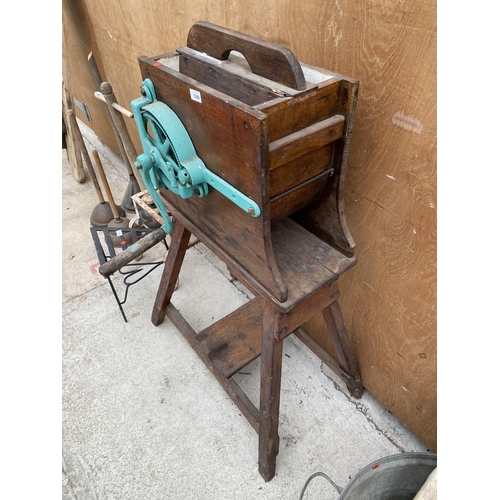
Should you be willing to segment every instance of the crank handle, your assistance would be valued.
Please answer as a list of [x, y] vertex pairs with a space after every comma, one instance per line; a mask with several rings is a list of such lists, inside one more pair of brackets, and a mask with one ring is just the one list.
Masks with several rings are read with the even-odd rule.
[[253, 217], [259, 217], [261, 213], [259, 205], [254, 201], [245, 195], [218, 176], [212, 172], [207, 168], [204, 169], [204, 181], [226, 197], [247, 213]]

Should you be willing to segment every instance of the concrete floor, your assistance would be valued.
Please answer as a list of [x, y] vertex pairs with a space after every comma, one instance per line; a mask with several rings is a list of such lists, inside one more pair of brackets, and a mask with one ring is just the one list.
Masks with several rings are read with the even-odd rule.
[[[341, 381], [293, 335], [285, 339], [280, 421], [281, 442], [276, 477], [266, 484], [258, 473], [257, 460], [258, 440], [255, 432], [181, 335], [167, 320], [157, 328], [152, 325], [150, 317], [162, 266], [131, 288], [124, 308], [129, 322], [124, 322], [109, 285], [97, 271], [98, 263], [90, 232], [90, 214], [99, 201], [90, 178], [80, 184], [71, 175], [64, 149], [62, 155], [62, 292], [63, 351], [62, 362], [63, 500], [266, 499], [298, 499], [305, 482], [314, 472], [321, 471], [342, 487], [364, 466], [377, 459], [402, 452], [427, 451], [425, 446], [366, 391], [361, 400], [352, 400]], [[249, 292], [237, 282], [233, 282], [223, 264], [199, 242], [188, 250], [173, 301], [197, 332], [248, 300]], [[127, 186], [128, 178], [123, 163], [80, 121], [88, 148], [98, 150], [116, 201], [120, 203]], [[255, 403], [258, 399], [258, 359], [239, 375], [239, 382]], [[304, 499], [336, 499], [332, 486], [324, 478], [316, 478], [307, 489]], [[147, 260], [163, 259], [165, 249], [159, 244], [146, 255]], [[119, 294], [121, 280], [115, 280]]]

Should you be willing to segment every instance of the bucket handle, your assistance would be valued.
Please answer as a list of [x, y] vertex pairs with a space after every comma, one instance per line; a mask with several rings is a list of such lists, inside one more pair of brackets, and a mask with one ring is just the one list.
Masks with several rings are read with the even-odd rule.
[[302, 500], [305, 492], [308, 486], [312, 479], [318, 476], [321, 476], [328, 480], [329, 482], [335, 489], [339, 494], [339, 496], [342, 492], [342, 488], [332, 481], [329, 476], [322, 472], [317, 472], [313, 474], [307, 479], [307, 480], [304, 486], [300, 495], [299, 500]]

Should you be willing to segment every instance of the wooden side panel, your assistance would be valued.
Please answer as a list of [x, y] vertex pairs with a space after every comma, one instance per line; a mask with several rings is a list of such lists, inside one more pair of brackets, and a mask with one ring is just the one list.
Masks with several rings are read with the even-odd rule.
[[[327, 144], [305, 155], [299, 157], [285, 164], [270, 170], [270, 192], [271, 202], [296, 186], [316, 177], [328, 171], [331, 166], [332, 152], [332, 144]], [[295, 178], [289, 175], [290, 170], [296, 171]]]
[[[210, 170], [257, 203], [263, 213], [258, 217], [252, 217], [214, 189], [204, 198], [193, 197], [185, 200], [166, 190], [162, 190], [163, 197], [206, 236], [254, 277], [278, 300], [286, 300], [286, 290], [275, 262], [270, 235], [270, 229], [267, 154], [267, 128], [266, 115], [213, 90], [163, 65], [157, 66], [154, 60], [144, 57], [139, 60], [143, 79], [150, 78], [153, 82], [158, 100], [167, 104], [179, 117], [189, 134], [198, 155]], [[191, 99], [191, 89], [200, 92], [201, 102]]]
[[[365, 387], [433, 450], [437, 452], [436, 326], [436, 0], [337, 0], [331, 3], [320, 0], [299, 1], [229, 0], [145, 0], [141, 3], [126, 1], [77, 0], [73, 2], [75, 18], [65, 26], [65, 31], [86, 41], [85, 50], [79, 50], [77, 44], [69, 44], [74, 97], [81, 101], [91, 101], [88, 88], [92, 81], [86, 67], [87, 48], [94, 52], [103, 75], [113, 85], [119, 102], [125, 106], [139, 95], [141, 76], [137, 62], [139, 55], [154, 56], [185, 46], [189, 29], [197, 20], [205, 20], [284, 45], [292, 50], [300, 61], [359, 79], [360, 90], [345, 184], [344, 208], [349, 229], [356, 244], [357, 265], [339, 279], [341, 305], [347, 330], [352, 340]], [[101, 139], [114, 148], [104, 113], [102, 123], [95, 120], [90, 125]], [[308, 325], [308, 332], [322, 338], [323, 319]], [[129, 121], [129, 131], [139, 150], [135, 125]]]
[[[310, 126], [300, 131], [273, 142], [269, 145], [270, 155], [270, 170], [279, 167], [303, 155], [310, 155], [313, 151], [342, 137], [344, 126], [344, 117], [339, 115], [334, 116]], [[311, 160], [313, 168], [316, 166], [317, 161]]]
[[348, 255], [352, 255], [355, 244], [347, 225], [344, 208], [344, 195], [347, 164], [357, 100], [359, 81], [344, 78], [340, 85], [338, 101], [338, 112], [345, 117], [345, 124], [342, 137], [334, 143], [334, 149], [332, 166], [334, 173], [328, 180], [322, 196], [293, 216], [296, 221], [331, 245]]
[[337, 110], [338, 94], [341, 87], [341, 82], [338, 78], [321, 85], [297, 98], [287, 98], [277, 101], [273, 101], [265, 107], [265, 111], [269, 118], [269, 141], [273, 142], [284, 137], [332, 116]]

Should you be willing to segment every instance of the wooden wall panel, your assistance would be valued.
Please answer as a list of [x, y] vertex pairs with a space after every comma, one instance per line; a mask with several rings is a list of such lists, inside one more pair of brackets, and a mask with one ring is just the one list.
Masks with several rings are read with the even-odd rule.
[[[437, 452], [436, 326], [436, 0], [310, 0], [306, 2], [295, 0], [222, 0], [124, 1], [74, 0], [74, 10], [81, 18], [81, 24], [69, 23], [65, 28], [77, 39], [76, 32], [97, 55], [101, 70], [114, 87], [119, 102], [125, 106], [139, 95], [140, 76], [137, 58], [169, 52], [185, 44], [189, 28], [198, 20], [205, 20], [285, 45], [302, 61], [358, 78], [361, 85], [346, 181], [345, 206], [348, 225], [356, 244], [357, 266], [341, 278], [341, 305], [361, 370], [365, 387], [432, 449]], [[321, 318], [316, 317], [304, 327], [319, 341], [327, 347]], [[77, 60], [84, 51], [74, 42], [72, 74], [83, 75], [86, 62]], [[99, 137], [115, 148], [105, 121], [96, 121], [91, 125]], [[88, 76], [76, 79], [75, 97], [88, 96]], [[139, 150], [135, 128], [130, 120], [129, 131]]]
[[115, 136], [111, 128], [104, 103], [95, 99], [94, 92], [98, 89], [88, 62], [89, 53], [94, 50], [94, 56], [98, 60], [101, 77], [105, 79], [105, 69], [100, 62], [97, 45], [93, 39], [88, 17], [78, 2], [64, 0], [62, 12], [63, 26], [63, 32], [66, 48], [70, 78], [71, 91], [74, 98], [87, 105], [92, 121], [88, 122], [85, 114], [79, 107], [74, 106], [76, 116], [97, 133], [103, 142], [107, 144], [115, 151], [119, 153]]

